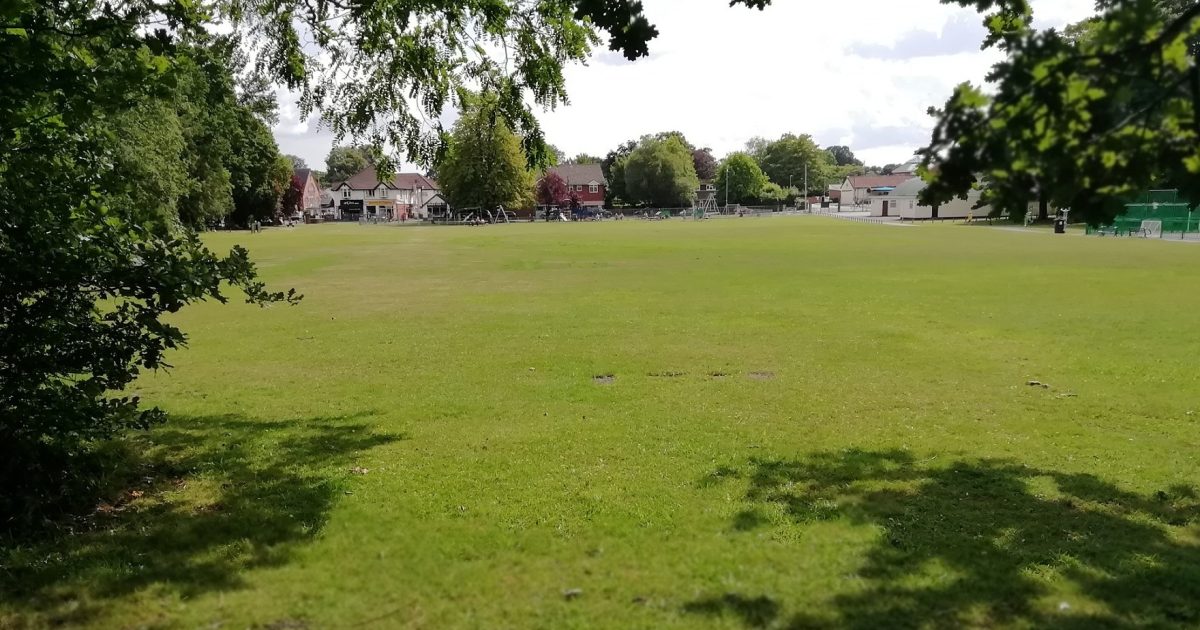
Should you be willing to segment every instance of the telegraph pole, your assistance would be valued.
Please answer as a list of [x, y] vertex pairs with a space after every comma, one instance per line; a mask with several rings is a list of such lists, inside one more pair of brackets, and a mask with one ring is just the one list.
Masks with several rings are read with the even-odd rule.
[[728, 210], [729, 200], [729, 193], [730, 171], [730, 167], [728, 163], [726, 165], [727, 182], [726, 180], [726, 210]]
[[804, 189], [803, 194], [805, 202], [805, 206], [806, 210], [812, 211], [808, 204], [808, 165], [806, 161], [804, 171]]

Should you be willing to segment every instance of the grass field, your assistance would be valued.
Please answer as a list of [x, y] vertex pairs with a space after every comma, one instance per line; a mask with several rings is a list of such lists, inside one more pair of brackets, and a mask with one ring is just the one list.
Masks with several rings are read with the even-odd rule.
[[1151, 241], [1019, 233], [954, 225], [897, 228], [815, 218], [766, 218], [701, 222], [569, 224], [441, 228], [337, 225], [211, 236], [212, 246], [248, 243], [269, 283], [307, 295], [297, 308], [201, 305], [178, 315], [192, 347], [171, 357], [175, 370], [141, 379], [139, 394], [173, 414], [171, 423], [129, 442], [145, 463], [123, 500], [100, 508], [93, 530], [0, 551], [0, 629], [68, 625], [111, 628], [410, 628], [1195, 627], [1200, 625], [1200, 334], [1200, 247]]

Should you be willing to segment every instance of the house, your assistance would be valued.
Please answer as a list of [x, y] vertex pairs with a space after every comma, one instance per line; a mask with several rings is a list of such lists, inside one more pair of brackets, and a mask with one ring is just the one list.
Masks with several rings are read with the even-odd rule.
[[316, 176], [310, 168], [294, 169], [292, 185], [295, 190], [299, 191], [299, 201], [298, 206], [300, 211], [307, 216], [315, 216], [319, 214], [322, 203], [322, 193]]
[[888, 188], [897, 186], [912, 178], [913, 174], [901, 173], [896, 173], [891, 175], [867, 175], [849, 176], [839, 185], [831, 185], [828, 190], [829, 196], [843, 205], [857, 205], [867, 203], [873, 192], [883, 192]]
[[896, 217], [903, 219], [931, 219], [964, 218], [968, 216], [983, 217], [990, 211], [990, 207], [973, 208], [978, 203], [981, 193], [978, 189], [970, 191], [966, 199], [954, 199], [946, 203], [935, 206], [922, 205], [918, 198], [919, 193], [925, 188], [926, 184], [920, 177], [910, 177], [886, 194], [872, 199], [870, 207], [871, 216]]
[[[871, 216], [898, 217], [902, 219], [947, 219], [972, 217], [981, 218], [988, 216], [992, 208], [986, 205], [976, 208], [982, 194], [981, 190], [973, 189], [968, 192], [966, 199], [956, 198], [937, 206], [922, 205], [918, 197], [920, 192], [925, 188], [926, 184], [920, 177], [912, 177], [899, 185], [885, 195], [872, 199], [870, 207]], [[1028, 203], [1027, 212], [1034, 213], [1038, 211], [1038, 201]]]
[[417, 173], [399, 173], [386, 180], [378, 176], [373, 167], [367, 167], [346, 180], [335, 184], [329, 190], [332, 197], [335, 218], [339, 220], [357, 220], [361, 218], [388, 220], [396, 220], [408, 218], [428, 218], [431, 209], [444, 208], [445, 201], [441, 194], [436, 181]]
[[910, 177], [915, 177], [917, 174], [917, 170], [921, 163], [922, 158], [918, 156], [915, 156], [905, 163], [895, 168], [891, 172], [891, 174], [906, 174]]
[[590, 164], [571, 164], [555, 166], [547, 170], [547, 173], [556, 173], [567, 184], [568, 192], [578, 196], [580, 204], [584, 209], [595, 210], [603, 208], [605, 204], [607, 185], [600, 163]]

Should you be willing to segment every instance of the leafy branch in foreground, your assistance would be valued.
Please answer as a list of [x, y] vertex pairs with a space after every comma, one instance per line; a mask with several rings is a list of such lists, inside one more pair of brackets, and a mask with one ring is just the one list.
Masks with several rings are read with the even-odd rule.
[[[605, 32], [611, 48], [631, 59], [646, 55], [656, 33], [634, 0], [223, 0], [201, 4], [190, 0], [15, 0], [0, 4], [0, 209], [0, 487], [0, 527], [37, 518], [43, 504], [78, 485], [96, 483], [80, 473], [79, 461], [104, 439], [163, 420], [162, 412], [142, 409], [136, 397], [118, 395], [144, 370], [166, 367], [165, 354], [185, 343], [185, 333], [162, 318], [205, 298], [224, 301], [223, 284], [240, 289], [253, 304], [294, 303], [299, 296], [266, 291], [243, 248], [222, 257], [206, 249], [191, 229], [231, 213], [242, 221], [274, 213], [288, 170], [262, 121], [272, 119], [268, 85], [275, 80], [300, 91], [303, 112], [318, 111], [336, 133], [372, 141], [371, 155], [385, 148], [431, 166], [443, 152], [447, 135], [436, 120], [449, 105], [462, 105], [471, 90], [493, 98], [496, 115], [519, 135], [531, 162], [545, 160], [545, 143], [526, 100], [547, 108], [566, 101], [562, 66], [584, 58]], [[233, 36], [218, 38], [209, 32], [217, 24], [233, 26]], [[734, 0], [760, 9], [765, 0]]]
[[1126, 197], [1151, 187], [1175, 187], [1192, 203], [1200, 202], [1200, 72], [1194, 40], [1200, 29], [1200, 4], [1147, 0], [1105, 0], [1099, 3], [1100, 17], [1089, 22], [1086, 38], [1071, 30], [1038, 32], [1030, 27], [1031, 11], [1026, 1], [953, 0], [989, 13], [984, 22], [990, 33], [985, 45], [1006, 51], [1008, 58], [994, 66], [988, 78], [998, 87], [992, 96], [969, 84], [960, 85], [942, 108], [929, 110], [938, 120], [930, 145], [921, 151], [930, 185], [921, 193], [926, 203], [940, 203], [965, 194], [981, 178], [986, 182], [981, 203], [990, 204], [997, 215], [1003, 211], [1020, 218], [1033, 201], [1071, 209], [1091, 224], [1105, 223], [1121, 210]]

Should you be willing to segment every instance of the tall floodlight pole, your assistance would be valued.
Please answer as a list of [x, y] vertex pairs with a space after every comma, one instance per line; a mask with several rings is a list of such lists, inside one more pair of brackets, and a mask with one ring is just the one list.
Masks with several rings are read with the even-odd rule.
[[730, 172], [730, 168], [728, 164], [726, 166], [727, 179], [726, 184], [726, 210], [728, 210], [729, 200]]

